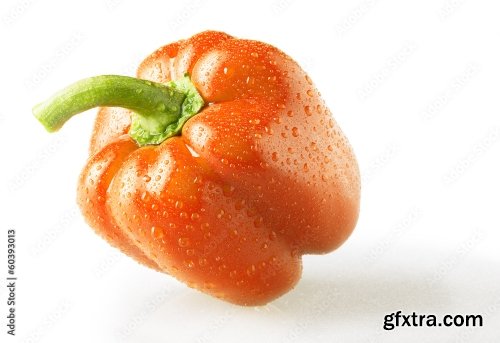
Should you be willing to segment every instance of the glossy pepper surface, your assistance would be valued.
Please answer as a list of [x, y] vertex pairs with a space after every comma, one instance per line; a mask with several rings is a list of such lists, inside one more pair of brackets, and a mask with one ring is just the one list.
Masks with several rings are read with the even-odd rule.
[[98, 113], [91, 139], [89, 159], [80, 176], [78, 187], [78, 203], [88, 224], [111, 244], [148, 267], [171, 275], [201, 291], [233, 303], [245, 305], [262, 305], [282, 295], [294, 287], [301, 275], [301, 255], [327, 253], [340, 246], [352, 232], [358, 217], [360, 190], [359, 171], [352, 149], [311, 80], [295, 61], [275, 47], [261, 42], [234, 38], [222, 32], [207, 31], [160, 48], [145, 59], [138, 69], [137, 79], [117, 76], [104, 76], [83, 80], [36, 107], [33, 112], [49, 131], [55, 131], [72, 115], [95, 106], [103, 106]]

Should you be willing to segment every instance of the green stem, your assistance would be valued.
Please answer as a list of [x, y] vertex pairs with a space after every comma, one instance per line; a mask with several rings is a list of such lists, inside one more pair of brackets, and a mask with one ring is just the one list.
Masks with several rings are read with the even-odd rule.
[[80, 113], [92, 108], [101, 106], [126, 108], [133, 111], [131, 128], [129, 133], [140, 145], [153, 144], [158, 144], [167, 138], [180, 133], [182, 126], [188, 119], [199, 111], [203, 105], [203, 100], [187, 75], [182, 79], [165, 84], [161, 84], [130, 77], [113, 75], [102, 75], [81, 80], [57, 93], [49, 99], [33, 107], [33, 114], [49, 132], [54, 132], [61, 128], [66, 121], [76, 114]]

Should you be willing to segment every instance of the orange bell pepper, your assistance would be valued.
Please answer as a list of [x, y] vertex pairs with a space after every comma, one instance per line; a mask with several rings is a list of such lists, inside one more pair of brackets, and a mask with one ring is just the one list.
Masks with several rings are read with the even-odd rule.
[[240, 305], [262, 305], [293, 289], [300, 277], [302, 254], [322, 254], [336, 249], [348, 238], [358, 219], [360, 191], [359, 171], [352, 149], [311, 80], [295, 61], [275, 47], [261, 42], [234, 38], [224, 33], [208, 31], [161, 48], [145, 59], [139, 67], [137, 78], [109, 75], [85, 79], [74, 84], [34, 108], [34, 114], [49, 131], [57, 131], [72, 115], [97, 106], [107, 106], [99, 109], [90, 145], [90, 156], [78, 182], [78, 203], [88, 224], [111, 244], [146, 266], [171, 275], [193, 287], [211, 295]]

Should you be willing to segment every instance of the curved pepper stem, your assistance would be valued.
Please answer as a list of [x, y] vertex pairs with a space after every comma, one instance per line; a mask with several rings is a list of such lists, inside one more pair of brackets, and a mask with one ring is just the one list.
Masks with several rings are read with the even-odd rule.
[[67, 87], [33, 108], [33, 114], [50, 133], [58, 130], [74, 115], [95, 107], [103, 106], [112, 107], [123, 107], [133, 111], [132, 122], [129, 134], [141, 146], [151, 144], [158, 144], [172, 136], [180, 134], [182, 127], [187, 120], [200, 111], [204, 104], [203, 100], [187, 75], [181, 79], [162, 84], [136, 78], [116, 75], [102, 75], [81, 80]]

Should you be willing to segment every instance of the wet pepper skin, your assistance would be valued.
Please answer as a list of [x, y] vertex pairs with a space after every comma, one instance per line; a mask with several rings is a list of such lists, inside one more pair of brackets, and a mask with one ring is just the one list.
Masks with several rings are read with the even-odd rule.
[[139, 148], [127, 134], [130, 124], [130, 111], [118, 108], [101, 108], [97, 117], [90, 147], [90, 157], [81, 175], [78, 190], [78, 202], [88, 223], [110, 243], [138, 261], [158, 271], [170, 274], [192, 287], [235, 304], [248, 305], [262, 305], [282, 295], [294, 287], [301, 275], [301, 255], [327, 253], [339, 247], [352, 232], [358, 217], [360, 190], [359, 171], [352, 149], [311, 80], [293, 59], [274, 47], [261, 42], [234, 38], [224, 33], [208, 31], [161, 48], [145, 59], [138, 69], [138, 77], [162, 83], [179, 78], [188, 73], [207, 105], [183, 127], [181, 136], [170, 138], [159, 145]]

